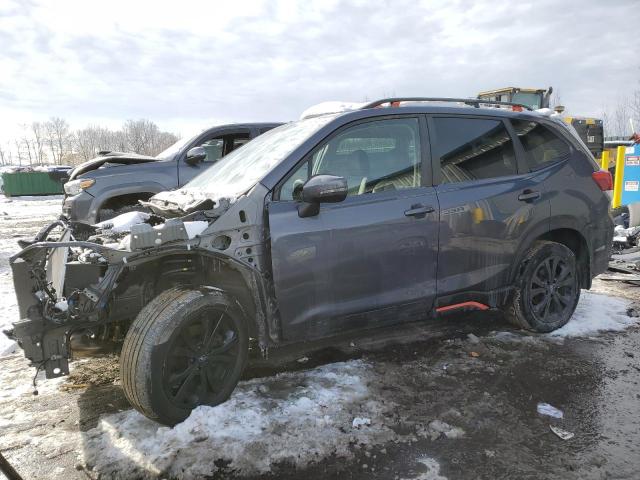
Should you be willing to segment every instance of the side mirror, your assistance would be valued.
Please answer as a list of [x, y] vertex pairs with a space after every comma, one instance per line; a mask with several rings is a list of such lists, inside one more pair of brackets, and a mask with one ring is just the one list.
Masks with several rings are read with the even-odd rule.
[[194, 166], [199, 163], [206, 159], [207, 155], [205, 148], [201, 146], [197, 146], [192, 148], [188, 151], [186, 156], [185, 161], [188, 165]]
[[298, 208], [299, 217], [306, 217], [318, 215], [321, 203], [335, 203], [343, 201], [347, 197], [348, 189], [346, 178], [330, 175], [316, 175], [308, 180], [302, 187], [301, 197], [302, 201]]

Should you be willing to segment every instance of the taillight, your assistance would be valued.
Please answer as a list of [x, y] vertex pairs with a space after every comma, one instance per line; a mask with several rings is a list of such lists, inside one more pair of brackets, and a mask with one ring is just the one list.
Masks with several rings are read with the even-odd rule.
[[613, 185], [612, 176], [610, 172], [605, 170], [599, 170], [592, 173], [592, 177], [595, 182], [602, 191], [608, 191], [613, 190]]

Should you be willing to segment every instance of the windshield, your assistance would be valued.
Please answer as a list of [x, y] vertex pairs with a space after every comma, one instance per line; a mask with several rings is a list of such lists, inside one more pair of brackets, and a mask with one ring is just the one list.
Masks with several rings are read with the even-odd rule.
[[518, 92], [514, 93], [512, 102], [521, 104], [526, 105], [535, 110], [541, 108], [541, 94], [537, 93], [532, 93]]
[[313, 134], [338, 115], [326, 115], [290, 123], [268, 131], [223, 158], [214, 166], [206, 170], [184, 186], [184, 189], [197, 189], [216, 196], [234, 198], [246, 192], [252, 187], [274, 167]]
[[193, 139], [193, 136], [188, 136], [177, 141], [169, 147], [154, 157], [160, 160], [167, 160], [173, 158], [187, 143]]

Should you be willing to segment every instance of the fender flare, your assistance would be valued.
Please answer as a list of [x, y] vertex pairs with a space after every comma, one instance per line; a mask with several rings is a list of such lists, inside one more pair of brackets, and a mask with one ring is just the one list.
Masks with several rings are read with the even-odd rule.
[[[280, 321], [275, 308], [276, 302], [269, 293], [271, 289], [267, 278], [256, 268], [223, 252], [213, 251], [192, 246], [161, 246], [157, 248], [142, 251], [125, 257], [121, 263], [109, 265], [114, 268], [123, 267], [117, 275], [116, 281], [123, 273], [127, 267], [144, 265], [164, 257], [179, 254], [188, 254], [198, 257], [204, 257], [217, 260], [240, 273], [254, 302], [255, 318], [247, 318], [247, 322], [254, 322], [257, 330], [260, 348], [264, 353], [270, 345], [280, 342]], [[203, 285], [203, 287], [216, 287], [216, 285]]]
[[107, 201], [121, 196], [142, 193], [150, 193], [155, 194], [167, 190], [167, 187], [157, 182], [141, 182], [137, 183], [127, 184], [111, 189], [106, 189], [93, 195], [93, 192], [88, 192], [94, 196], [89, 213], [92, 220], [97, 220], [98, 212]]
[[521, 243], [515, 256], [515, 260], [511, 268], [509, 277], [511, 284], [515, 281], [521, 266], [522, 260], [535, 241], [557, 230], [568, 230], [576, 232], [586, 244], [587, 250], [587, 273], [590, 282], [590, 274], [592, 267], [592, 247], [589, 241], [589, 236], [585, 234], [584, 228], [580, 226], [575, 218], [567, 216], [558, 216], [550, 218], [548, 224], [546, 221], [539, 223], [530, 229]]

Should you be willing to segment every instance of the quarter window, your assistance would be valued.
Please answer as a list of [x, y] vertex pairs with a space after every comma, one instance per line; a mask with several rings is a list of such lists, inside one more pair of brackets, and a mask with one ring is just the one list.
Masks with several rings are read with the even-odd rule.
[[493, 178], [513, 175], [517, 174], [517, 169], [512, 140], [503, 122], [498, 120], [448, 117], [434, 117], [433, 122], [435, 129], [432, 135], [432, 142], [434, 150], [434, 159], [439, 159], [441, 168], [441, 183], [451, 183]]
[[571, 152], [570, 148], [567, 143], [546, 127], [536, 122], [519, 120], [512, 120], [513, 126], [519, 138], [526, 153], [526, 161], [530, 171], [534, 171], [561, 160], [568, 158]]
[[312, 175], [329, 174], [343, 177], [347, 180], [348, 196], [368, 194], [391, 190], [395, 190], [419, 187], [421, 183], [421, 171], [419, 131], [418, 120], [414, 118], [404, 118], [378, 121], [362, 124], [348, 128], [317, 148], [311, 156], [285, 181], [280, 190], [280, 200], [299, 200], [302, 186]]

